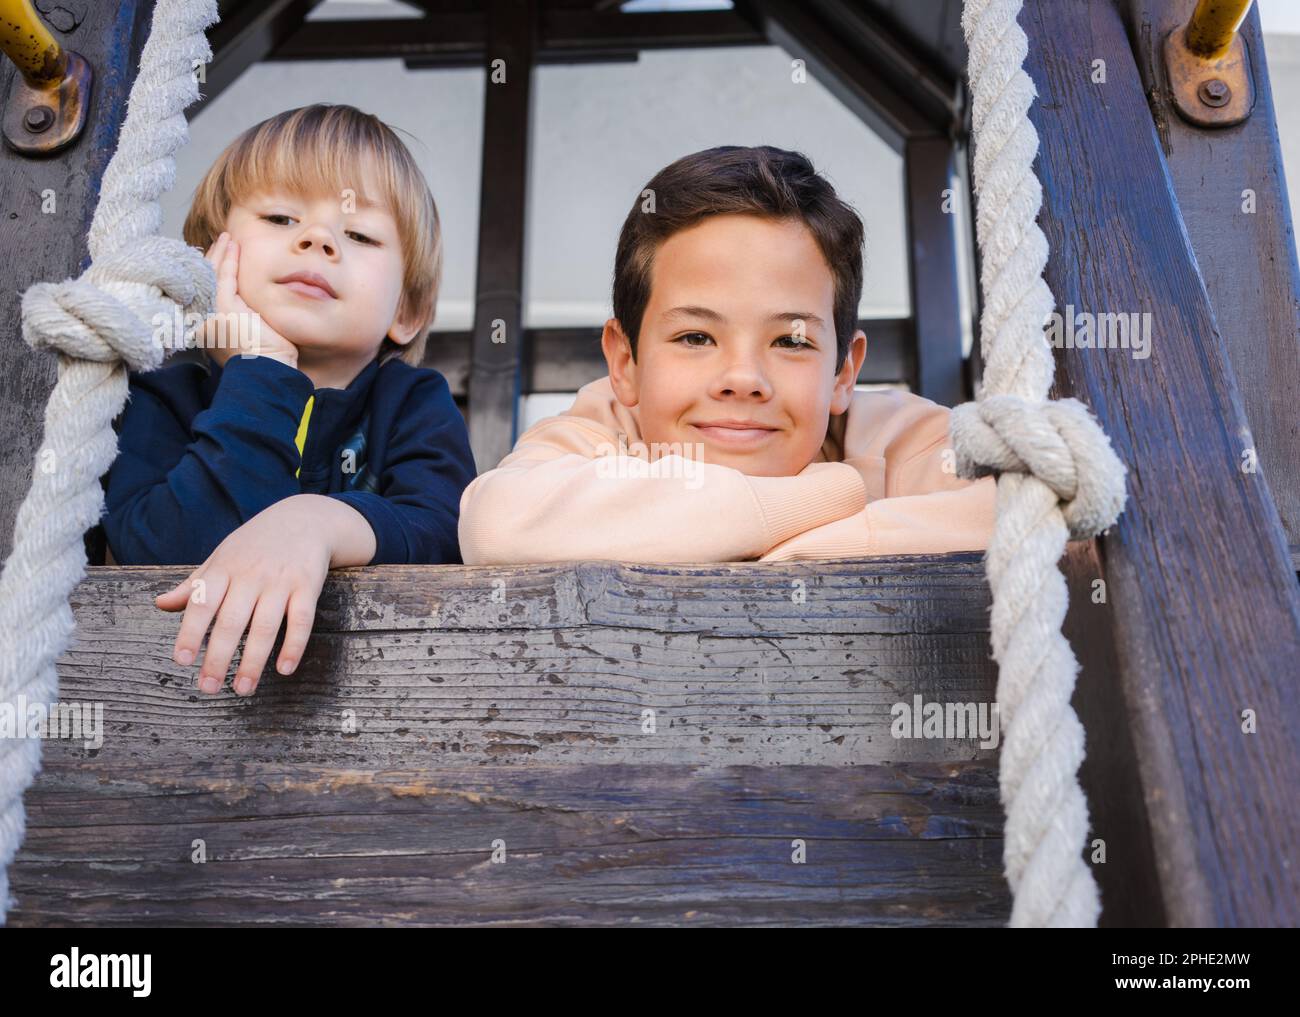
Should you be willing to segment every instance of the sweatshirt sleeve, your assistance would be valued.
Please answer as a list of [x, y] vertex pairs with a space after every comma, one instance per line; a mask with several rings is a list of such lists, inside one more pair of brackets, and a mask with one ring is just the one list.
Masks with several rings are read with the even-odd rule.
[[465, 422], [442, 375], [431, 371], [412, 386], [401, 406], [378, 480], [378, 491], [344, 491], [328, 495], [350, 505], [366, 518], [376, 537], [376, 553], [368, 565], [461, 563], [457, 531], [461, 495], [476, 473]]
[[761, 560], [768, 561], [835, 559], [908, 554], [930, 554], [987, 549], [995, 525], [996, 481], [992, 476], [966, 482], [964, 487], [875, 500], [855, 515], [798, 535], [772, 548]]
[[104, 529], [115, 560], [124, 565], [201, 564], [232, 531], [273, 503], [301, 491], [296, 473], [301, 462], [295, 439], [304, 408], [314, 389], [307, 375], [271, 358], [234, 356], [226, 362], [210, 405], [186, 424], [180, 420], [149, 374], [132, 376], [129, 401], [119, 428], [119, 453], [108, 476]]
[[638, 562], [716, 562], [750, 560], [794, 533], [854, 514], [865, 505], [865, 487], [858, 471], [845, 463], [814, 463], [794, 477], [758, 477], [676, 455], [666, 455], [651, 463], [632, 455], [616, 454], [615, 435], [572, 416], [562, 415], [541, 421], [522, 436], [511, 453], [495, 468], [474, 479], [462, 496], [459, 533], [465, 564], [515, 564], [592, 559]]

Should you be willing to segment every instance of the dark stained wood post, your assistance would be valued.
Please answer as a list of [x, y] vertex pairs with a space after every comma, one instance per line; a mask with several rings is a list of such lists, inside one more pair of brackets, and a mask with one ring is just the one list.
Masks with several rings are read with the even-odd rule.
[[1239, 31], [1249, 52], [1255, 84], [1255, 107], [1247, 121], [1232, 127], [1212, 129], [1191, 125], [1173, 109], [1161, 52], [1164, 35], [1187, 22], [1196, 0], [1128, 0], [1129, 27], [1174, 188], [1240, 393], [1260, 463], [1286, 531], [1294, 563], [1300, 568], [1300, 355], [1300, 279], [1295, 238], [1258, 11], [1253, 5]]
[[[1093, 866], [1103, 891], [1103, 924], [1290, 925], [1300, 893], [1300, 761], [1294, 748], [1300, 723], [1300, 688], [1293, 678], [1300, 649], [1300, 599], [1276, 508], [1261, 474], [1240, 469], [1249, 431], [1229, 357], [1191, 246], [1120, 12], [1111, 0], [1083, 4], [1029, 4], [1020, 17], [1029, 38], [1027, 69], [1040, 94], [1030, 113], [1042, 139], [1038, 167], [1045, 191], [1041, 223], [1052, 249], [1046, 275], [1061, 311], [1152, 314], [1150, 357], [1135, 359], [1132, 349], [1059, 348], [1056, 394], [1077, 396], [1095, 411], [1128, 469], [1129, 504], [1116, 526], [1093, 544], [1073, 544], [1066, 562], [1073, 586], [1066, 632], [1083, 659], [1076, 702], [1089, 736], [1083, 775], [1095, 838], [1105, 841], [1106, 863]], [[1090, 73], [1094, 59], [1106, 60], [1106, 83], [1094, 83]], [[1096, 603], [1096, 578], [1104, 579], [1105, 604]]]
[[531, 87], [537, 27], [536, 1], [492, 0], [488, 7], [488, 25], [475, 320], [468, 394], [468, 425], [475, 462], [480, 471], [493, 468], [510, 450], [514, 442], [523, 363], [523, 318], [524, 230], [527, 192]]
[[[905, 145], [906, 217], [909, 246], [909, 285], [916, 346], [916, 389], [922, 396], [951, 407], [965, 399], [961, 342], [962, 335], [954, 206], [961, 198], [953, 184], [954, 150], [952, 142], [942, 134], [910, 138]], [[953, 191], [945, 201], [945, 191]]]
[[[56, 378], [56, 358], [30, 349], [21, 337], [21, 294], [34, 283], [78, 276], [90, 263], [85, 238], [93, 215], [104, 170], [115, 148], [128, 97], [147, 35], [154, 5], [143, 0], [121, 0], [112, 4], [85, 4], [45, 22], [61, 45], [80, 54], [90, 63], [94, 76], [87, 122], [81, 137], [68, 148], [46, 159], [27, 158], [0, 145], [0, 291], [0, 441], [4, 478], [0, 486], [0, 561], [9, 557], [17, 509], [29, 490], [35, 454], [43, 438], [44, 408]], [[7, 95], [15, 67], [0, 56], [0, 96]]]

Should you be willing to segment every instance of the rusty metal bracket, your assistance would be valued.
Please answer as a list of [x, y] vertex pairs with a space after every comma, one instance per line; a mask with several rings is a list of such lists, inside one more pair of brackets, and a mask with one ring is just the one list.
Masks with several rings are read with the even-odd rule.
[[1250, 7], [1250, 0], [1201, 0], [1187, 25], [1175, 28], [1164, 38], [1163, 51], [1166, 74], [1174, 107], [1183, 119], [1198, 127], [1221, 128], [1241, 123], [1249, 117], [1256, 103], [1248, 45], [1236, 29]]
[[0, 47], [15, 63], [20, 73], [14, 74], [3, 112], [3, 132], [5, 143], [19, 154], [36, 157], [53, 155], [74, 142], [84, 129], [93, 85], [93, 73], [87, 61], [78, 54], [59, 45], [28, 0], [0, 0]]

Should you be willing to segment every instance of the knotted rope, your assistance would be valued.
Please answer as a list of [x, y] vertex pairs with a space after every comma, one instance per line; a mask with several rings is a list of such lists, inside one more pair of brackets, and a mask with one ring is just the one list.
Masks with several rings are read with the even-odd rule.
[[[217, 21], [216, 0], [158, 0], [115, 152], [103, 176], [99, 200], [87, 238], [92, 265], [79, 279], [32, 285], [22, 296], [22, 334], [29, 345], [58, 353], [58, 378], [45, 410], [43, 447], [38, 451], [30, 491], [17, 513], [12, 551], [0, 576], [0, 706], [14, 710], [21, 731], [28, 722], [17, 701], [51, 705], [59, 696], [55, 661], [68, 645], [75, 626], [68, 596], [85, 575], [84, 533], [99, 522], [105, 504], [100, 480], [118, 452], [112, 421], [123, 409], [128, 391], [127, 368], [142, 371], [159, 367], [168, 348], [182, 339], [172, 333], [176, 304], [199, 316], [209, 314], [215, 295], [215, 275], [200, 251], [159, 235], [161, 212], [157, 199], [175, 183], [174, 154], [189, 138], [183, 110], [199, 97], [195, 64], [212, 59], [204, 29]], [[35, 737], [0, 738], [0, 925], [11, 904], [7, 870], [26, 833], [22, 795], [40, 770], [40, 739]]]
[[1096, 926], [1100, 905], [1096, 884], [1082, 856], [1089, 828], [1087, 805], [1076, 775], [1084, 755], [1084, 731], [1070, 704], [1079, 666], [1061, 630], [1068, 604], [1066, 581], [1058, 568], [1067, 540], [1089, 540], [1115, 523], [1125, 503], [1125, 468], [1086, 406], [1074, 399], [1046, 402], [1055, 364], [1043, 330], [1056, 303], [1042, 275], [1049, 247], [1036, 221], [1043, 193], [1032, 167], [1039, 137], [1027, 114], [1037, 91], [1023, 68], [1029, 40], [1016, 22], [1023, 0], [965, 0], [962, 23], [968, 45], [974, 139], [973, 180], [977, 197], [976, 232], [981, 254], [983, 385], [980, 399], [952, 410], [950, 432], [958, 475], [970, 479], [998, 472], [996, 526], [984, 560], [992, 594], [991, 643], [999, 668], [997, 695], [1003, 727], [999, 789], [1006, 816], [1003, 868], [1014, 898], [1011, 926]]

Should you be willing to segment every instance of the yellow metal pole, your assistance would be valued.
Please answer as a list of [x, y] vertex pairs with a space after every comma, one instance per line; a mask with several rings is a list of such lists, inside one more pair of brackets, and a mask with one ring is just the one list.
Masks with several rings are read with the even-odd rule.
[[85, 125], [93, 82], [93, 72], [87, 61], [74, 51], [64, 48], [42, 21], [30, 0], [0, 0], [0, 49], [13, 60], [20, 73], [11, 77], [8, 94], [0, 107], [4, 142], [14, 151], [29, 157], [44, 157], [60, 151], [77, 139]]
[[66, 75], [68, 62], [66, 53], [46, 27], [29, 0], [0, 0], [0, 49], [12, 59], [29, 85], [35, 88], [47, 87], [60, 81]]
[[1217, 60], [1227, 54], [1239, 27], [1249, 10], [1252, 0], [1199, 0], [1186, 29], [1185, 39], [1188, 49], [1197, 56], [1206, 60]]

